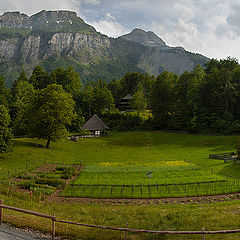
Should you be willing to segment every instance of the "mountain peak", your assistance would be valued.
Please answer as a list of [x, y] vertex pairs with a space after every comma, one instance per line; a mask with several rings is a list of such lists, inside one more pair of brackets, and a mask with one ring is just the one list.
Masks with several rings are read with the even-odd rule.
[[143, 45], [153, 47], [166, 46], [166, 44], [161, 38], [157, 36], [154, 32], [150, 31], [147, 32], [141, 29], [137, 28], [135, 28], [131, 33], [121, 36], [121, 38], [132, 41], [137, 42]]
[[93, 27], [85, 23], [81, 18], [77, 16], [76, 12], [65, 10], [53, 11], [49, 11], [43, 10], [31, 16], [18, 12], [20, 11], [14, 12], [5, 12], [0, 18], [0, 28], [4, 27], [11, 28], [25, 28], [29, 30], [35, 30], [39, 31], [39, 30], [47, 32], [82, 32], [95, 33], [96, 31]]
[[52, 11], [48, 11], [44, 10], [42, 11], [37, 13], [31, 16], [30, 18], [35, 19], [42, 19], [40, 18], [51, 21], [62, 20], [66, 20], [73, 19], [77, 18], [77, 16], [76, 12], [66, 10]]

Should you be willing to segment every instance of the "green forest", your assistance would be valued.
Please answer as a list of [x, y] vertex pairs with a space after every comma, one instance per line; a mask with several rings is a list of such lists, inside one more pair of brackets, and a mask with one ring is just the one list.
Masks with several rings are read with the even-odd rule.
[[[222, 133], [227, 134], [240, 132], [240, 66], [237, 59], [229, 57], [221, 60], [212, 59], [202, 67], [198, 64], [192, 72], [185, 72], [179, 76], [173, 73], [165, 71], [157, 76], [137, 72], [127, 73], [120, 79], [114, 79], [109, 82], [101, 79], [83, 84], [81, 80], [81, 76], [70, 67], [65, 69], [59, 67], [49, 73], [41, 66], [34, 67], [31, 77], [27, 78], [23, 70], [10, 89], [6, 88], [4, 78], [0, 77], [0, 121], [2, 122], [0, 132], [0, 150], [4, 152], [11, 148], [11, 137], [16, 136], [26, 136], [47, 139], [47, 148], [51, 142], [66, 136], [70, 132], [81, 132], [81, 126], [92, 114], [98, 114], [112, 130], [165, 130], [184, 131], [192, 133]], [[116, 106], [127, 93], [133, 96], [130, 103], [132, 111], [121, 113]]]

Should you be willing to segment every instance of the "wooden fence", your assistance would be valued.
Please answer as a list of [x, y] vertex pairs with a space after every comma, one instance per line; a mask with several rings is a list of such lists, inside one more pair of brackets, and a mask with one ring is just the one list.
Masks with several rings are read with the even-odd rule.
[[124, 239], [126, 239], [126, 233], [128, 232], [135, 233], [139, 233], [158, 234], [163, 235], [167, 234], [174, 235], [185, 235], [192, 234], [196, 235], [197, 234], [202, 236], [202, 240], [205, 240], [206, 235], [209, 234], [223, 234], [240, 233], [240, 229], [230, 230], [228, 230], [206, 231], [203, 227], [201, 231], [166, 231], [146, 230], [140, 229], [122, 228], [106, 226], [102, 226], [89, 224], [77, 223], [71, 222], [69, 221], [57, 220], [55, 214], [51, 215], [46, 214], [33, 211], [4, 205], [2, 200], [0, 200], [0, 224], [2, 223], [3, 215], [3, 209], [6, 209], [36, 216], [49, 219], [52, 221], [52, 240], [54, 240], [55, 239], [56, 223], [70, 224], [73, 225], [87, 227], [102, 229], [108, 230], [112, 230], [125, 232], [125, 236]]
[[209, 158], [213, 159], [217, 159], [224, 160], [225, 164], [227, 160], [234, 161], [234, 162], [238, 161], [237, 157], [236, 155], [232, 155], [229, 153], [222, 153], [220, 154], [215, 154], [209, 155]]

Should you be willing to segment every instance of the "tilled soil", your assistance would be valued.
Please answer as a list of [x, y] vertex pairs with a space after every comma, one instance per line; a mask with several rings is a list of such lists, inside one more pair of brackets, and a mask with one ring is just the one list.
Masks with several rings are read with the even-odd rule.
[[191, 204], [207, 204], [211, 203], [227, 201], [232, 200], [239, 200], [240, 198], [240, 193], [234, 193], [232, 194], [217, 195], [205, 196], [181, 197], [177, 197], [173, 198], [174, 197], [165, 198], [143, 199], [110, 199], [88, 198], [78, 198], [64, 197], [60, 197], [56, 195], [54, 197], [53, 195], [47, 200], [62, 203], [73, 203], [90, 204], [88, 203], [94, 204], [115, 205], [150, 205], [171, 204], [184, 204], [182, 205]]

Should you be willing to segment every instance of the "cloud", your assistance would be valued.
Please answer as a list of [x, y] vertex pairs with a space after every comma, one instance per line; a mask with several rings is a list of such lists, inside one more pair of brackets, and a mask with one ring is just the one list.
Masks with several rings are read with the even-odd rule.
[[239, 3], [237, 4], [233, 4], [231, 7], [231, 11], [232, 9], [231, 13], [226, 20], [228, 25], [230, 26], [231, 30], [232, 30], [237, 34], [235, 35], [240, 35], [240, 24], [239, 26], [240, 18], [240, 5]]
[[103, 18], [98, 21], [92, 22], [89, 23], [94, 26], [96, 29], [98, 31], [111, 37], [117, 37], [126, 33], [129, 32], [129, 29], [123, 26], [118, 22], [117, 21], [114, 16], [112, 16], [108, 11]]
[[100, 5], [100, 0], [83, 0], [83, 3], [93, 5], [97, 5], [95, 6]]

